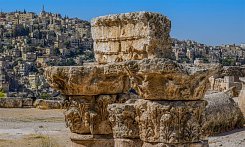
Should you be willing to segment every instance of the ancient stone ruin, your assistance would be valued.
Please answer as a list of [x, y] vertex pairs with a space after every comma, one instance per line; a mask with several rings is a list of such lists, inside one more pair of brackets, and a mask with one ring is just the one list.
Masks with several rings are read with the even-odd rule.
[[239, 95], [239, 105], [241, 110], [243, 114], [244, 117], [245, 115], [245, 77], [243, 77], [239, 79], [242, 81], [242, 89]]
[[169, 31], [170, 33], [170, 22], [168, 18], [158, 13], [143, 12], [139, 12], [99, 17], [92, 20], [92, 34], [94, 41], [94, 47], [96, 63], [73, 67], [48, 67], [45, 74], [52, 87], [61, 91], [66, 98], [66, 103], [65, 120], [72, 133], [71, 139], [74, 146], [99, 147], [103, 146], [108, 147], [161, 147], [166, 146], [177, 147], [181, 146], [200, 147], [208, 146], [208, 142], [201, 137], [202, 129], [203, 114], [206, 104], [203, 98], [207, 88], [208, 79], [216, 69], [199, 69], [193, 70], [189, 67], [181, 65], [171, 60], [171, 53]]
[[216, 93], [206, 94], [204, 98], [208, 103], [206, 107], [204, 112], [204, 116], [202, 128], [203, 132], [201, 133], [204, 135], [209, 136], [229, 131], [233, 130], [237, 128], [242, 128], [244, 123], [243, 115], [238, 105], [233, 99], [232, 97], [224, 92], [218, 92]]
[[157, 13], [125, 13], [127, 14], [111, 15], [104, 17], [98, 17], [92, 20], [92, 35], [94, 42], [94, 49], [96, 61], [103, 64], [110, 63], [126, 61], [131, 60], [139, 60], [147, 58], [152, 59], [158, 57], [169, 57], [171, 52], [171, 47], [169, 34], [171, 25], [170, 21], [168, 18]]

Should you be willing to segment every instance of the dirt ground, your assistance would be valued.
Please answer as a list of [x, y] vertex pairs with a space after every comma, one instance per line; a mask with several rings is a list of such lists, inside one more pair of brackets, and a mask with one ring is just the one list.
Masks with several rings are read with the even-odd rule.
[[32, 108], [26, 109], [6, 109], [0, 108], [0, 147], [69, 147], [70, 145], [69, 133], [69, 129], [65, 127], [65, 123], [63, 114], [63, 110], [41, 110]]
[[[6, 109], [0, 108], [0, 147], [70, 147], [71, 143], [69, 137], [69, 129], [65, 127], [63, 112], [63, 110], [50, 110], [28, 109]], [[209, 137], [209, 142], [211, 147], [221, 146], [224, 147], [245, 147], [245, 129], [232, 130], [233, 131], [220, 134], [214, 137]]]

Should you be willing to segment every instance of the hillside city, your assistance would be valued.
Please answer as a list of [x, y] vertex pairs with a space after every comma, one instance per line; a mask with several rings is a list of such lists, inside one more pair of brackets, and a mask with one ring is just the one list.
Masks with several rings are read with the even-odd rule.
[[[32, 12], [20, 11], [6, 13], [0, 11], [0, 90], [1, 88], [0, 97], [24, 97], [49, 99], [59, 96], [59, 93], [51, 88], [45, 79], [43, 73], [46, 66], [79, 66], [86, 62], [94, 61], [93, 48], [93, 42], [91, 34], [91, 27], [90, 22], [75, 18], [63, 17], [59, 14], [57, 14], [46, 12], [44, 6], [39, 15]], [[182, 41], [176, 39], [172, 39], [172, 46], [176, 61], [180, 63], [200, 64], [201, 63], [220, 63], [225, 66], [239, 66], [245, 64], [245, 44], [238, 45], [234, 44], [217, 46], [210, 46], [190, 40]]]

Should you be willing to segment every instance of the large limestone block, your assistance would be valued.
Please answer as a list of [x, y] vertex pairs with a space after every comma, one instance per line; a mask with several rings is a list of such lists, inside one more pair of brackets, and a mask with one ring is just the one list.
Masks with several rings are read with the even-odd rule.
[[111, 136], [105, 135], [91, 135], [87, 134], [85, 135], [81, 135], [73, 133], [72, 132], [71, 139], [72, 143], [71, 146], [74, 147], [114, 147], [114, 140]]
[[23, 102], [22, 98], [0, 98], [0, 108], [21, 108], [23, 103]]
[[143, 142], [139, 139], [131, 139], [125, 138], [123, 139], [114, 139], [114, 147], [142, 147]]
[[123, 104], [109, 104], [108, 108], [110, 119], [112, 126], [114, 138], [123, 138], [136, 139], [138, 138], [144, 142], [159, 143], [159, 142], [168, 144], [169, 143], [175, 144], [180, 143], [189, 143], [198, 142], [201, 138], [201, 127], [203, 112], [206, 106], [206, 102], [201, 100], [197, 101], [153, 101], [140, 99], [133, 100], [132, 99]]
[[63, 107], [63, 102], [58, 100], [50, 100], [38, 99], [36, 100], [35, 100], [34, 104], [33, 104], [35, 108], [42, 109], [62, 109]]
[[111, 125], [109, 121], [109, 113], [107, 109], [108, 104], [118, 103], [122, 103], [129, 99], [129, 97], [126, 93], [121, 95], [110, 95], [88, 96], [69, 96], [69, 97], [65, 102], [65, 106], [66, 110], [65, 113], [65, 117], [66, 125], [70, 128], [71, 132], [81, 134], [94, 134], [98, 135], [105, 134], [112, 134], [112, 129]]
[[88, 65], [72, 67], [64, 66], [46, 67], [45, 74], [48, 81], [53, 88], [61, 91], [62, 94], [67, 95], [94, 95], [107, 94], [111, 94], [126, 93], [129, 88], [129, 79], [124, 69], [122, 64], [118, 64], [114, 65], [113, 64], [105, 65], [98, 65], [94, 64], [92, 65]]
[[201, 142], [190, 143], [186, 143], [174, 144], [158, 143], [150, 143], [146, 142], [141, 146], [144, 147], [209, 147], [208, 142], [209, 141], [199, 141]]
[[156, 101], [142, 100], [143, 99], [136, 101], [135, 107], [136, 109], [136, 113], [137, 117], [135, 118], [139, 125], [139, 135], [141, 140], [145, 142], [157, 143], [161, 142], [162, 143], [188, 143], [197, 142], [201, 140], [201, 133], [202, 113], [205, 108], [206, 102], [201, 100], [197, 101]]
[[244, 119], [240, 109], [233, 99], [223, 92], [218, 92], [220, 93], [216, 93], [205, 95], [204, 101], [205, 99], [208, 103], [207, 107], [205, 108], [203, 126], [202, 125], [203, 135], [207, 136], [216, 134], [232, 130], [236, 128], [239, 128], [243, 126]]
[[240, 77], [240, 82], [241, 80], [243, 84], [242, 89], [240, 92], [238, 99], [238, 103], [240, 108], [242, 112], [244, 117], [245, 117], [245, 77], [241, 78]]
[[145, 58], [166, 57], [170, 57], [171, 51], [171, 44], [169, 34], [171, 26], [170, 20], [166, 17], [158, 13], [144, 12], [136, 12], [134, 13], [130, 13], [111, 15], [98, 17], [93, 19], [91, 23], [92, 25], [92, 35], [94, 42], [94, 49], [96, 61], [103, 64], [111, 62], [119, 62], [129, 60], [140, 60]]
[[33, 107], [33, 99], [29, 98], [23, 98], [22, 101], [22, 107], [28, 108]]
[[112, 94], [126, 93], [131, 88], [135, 89], [138, 94], [144, 99], [157, 100], [195, 100], [202, 99], [206, 90], [208, 87], [209, 78], [218, 68], [218, 66], [210, 66], [209, 69], [203, 69], [197, 66], [194, 71], [193, 69], [179, 64], [169, 59], [163, 58], [157, 58], [153, 59], [136, 60], [104, 65], [95, 65], [97, 64], [72, 67], [47, 67], [45, 74], [51, 86], [56, 89], [61, 91], [62, 94], [67, 95], [89, 95]]
[[135, 119], [136, 117], [136, 113], [135, 106], [132, 104], [127, 104], [123, 103], [125, 104], [112, 104], [108, 106], [108, 110], [110, 115], [109, 119], [112, 125], [113, 135], [114, 138], [129, 138], [133, 139], [135, 138], [139, 138], [139, 129], [138, 124]]
[[194, 71], [193, 67], [183, 66], [169, 59], [163, 58], [156, 58], [154, 59], [146, 59], [139, 61], [135, 60], [127, 61], [125, 67], [128, 72], [130, 79], [131, 85], [142, 98], [150, 100], [195, 100], [202, 99], [208, 87], [208, 82], [209, 82], [208, 78], [219, 69], [219, 65], [210, 66], [209, 69], [199, 67], [195, 67]]

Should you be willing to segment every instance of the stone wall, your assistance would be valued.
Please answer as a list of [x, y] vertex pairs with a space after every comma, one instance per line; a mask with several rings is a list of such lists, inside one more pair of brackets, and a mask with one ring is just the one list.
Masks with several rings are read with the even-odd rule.
[[225, 92], [225, 91], [229, 90], [234, 87], [236, 92], [234, 93], [237, 93], [232, 96], [237, 97], [240, 92], [242, 88], [242, 82], [238, 81], [235, 81], [235, 77], [233, 76], [229, 76], [219, 77], [215, 78], [215, 76], [213, 76], [209, 78], [210, 84], [210, 90], [221, 92]]
[[0, 98], [0, 108], [30, 108], [47, 109], [62, 109], [63, 107], [63, 101], [54, 100], [50, 100], [38, 99], [34, 101], [33, 99], [29, 98]]
[[33, 106], [33, 100], [29, 98], [0, 98], [0, 108], [29, 108]]
[[34, 107], [40, 109], [62, 109], [63, 107], [63, 101], [57, 100], [49, 100], [37, 99], [33, 104]]

